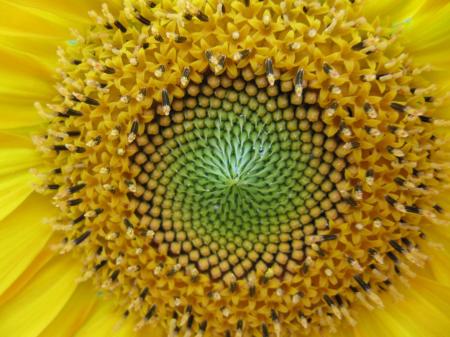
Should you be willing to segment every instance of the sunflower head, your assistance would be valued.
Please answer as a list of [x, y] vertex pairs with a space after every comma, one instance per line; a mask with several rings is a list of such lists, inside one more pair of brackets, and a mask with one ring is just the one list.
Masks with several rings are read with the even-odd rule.
[[81, 280], [92, 278], [98, 287], [114, 293], [122, 304], [125, 316], [136, 320], [136, 330], [146, 325], [164, 325], [170, 336], [287, 336], [335, 331], [340, 323], [356, 325], [355, 312], [363, 308], [383, 307], [384, 291], [398, 298], [397, 284], [414, 275], [414, 266], [423, 266], [428, 257], [418, 249], [429, 226], [443, 223], [443, 209], [433, 198], [447, 177], [443, 143], [435, 130], [446, 123], [432, 114], [443, 103], [434, 86], [426, 82], [398, 40], [396, 30], [365, 19], [358, 2], [342, 0], [316, 1], [176, 1], [157, 2], [137, 0], [118, 5], [104, 4], [99, 12], [89, 12], [95, 23], [66, 48], [57, 50], [60, 60], [56, 98], [46, 108], [36, 105], [48, 121], [48, 131], [34, 140], [48, 163], [40, 189], [52, 191], [54, 204], [61, 210], [52, 227], [64, 235], [59, 250], [80, 255], [85, 266]]

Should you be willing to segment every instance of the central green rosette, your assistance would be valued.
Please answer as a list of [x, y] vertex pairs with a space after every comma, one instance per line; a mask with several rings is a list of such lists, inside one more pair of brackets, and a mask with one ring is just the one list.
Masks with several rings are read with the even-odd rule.
[[338, 143], [324, 134], [324, 126], [320, 118], [321, 110], [314, 104], [292, 104], [287, 93], [271, 97], [269, 88], [258, 89], [254, 85], [246, 91], [219, 87], [214, 91], [204, 90], [196, 96], [189, 96], [174, 104], [176, 111], [171, 118], [164, 116], [147, 126], [146, 140], [141, 140], [140, 151], [133, 160], [143, 169], [138, 178], [142, 195], [138, 215], [146, 220], [155, 234], [153, 243], [173, 256], [182, 257], [201, 271], [210, 272], [216, 278], [232, 270], [234, 276], [243, 277], [256, 267], [262, 270], [276, 265], [279, 275], [284, 273], [289, 261], [301, 264], [306, 256], [304, 241], [305, 235], [321, 234], [317, 231], [328, 229], [328, 218], [335, 219], [338, 214], [334, 207], [339, 198], [334, 186], [341, 178], [341, 174], [335, 168], [343, 165], [334, 153]]

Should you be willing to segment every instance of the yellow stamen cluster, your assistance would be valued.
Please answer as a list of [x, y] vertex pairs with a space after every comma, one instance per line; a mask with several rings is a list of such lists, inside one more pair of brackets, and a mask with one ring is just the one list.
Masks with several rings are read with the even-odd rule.
[[[46, 158], [49, 171], [41, 176], [43, 190], [54, 190], [53, 202], [61, 211], [52, 226], [65, 235], [59, 247], [62, 253], [74, 250], [83, 256], [85, 267], [81, 280], [93, 278], [99, 287], [117, 294], [125, 309], [124, 316], [137, 317], [136, 329], [155, 324], [166, 326], [169, 336], [288, 336], [335, 331], [340, 321], [356, 324], [354, 313], [359, 307], [383, 307], [382, 291], [398, 296], [395, 282], [414, 275], [414, 266], [423, 266], [427, 258], [419, 249], [428, 226], [445, 222], [444, 210], [434, 200], [447, 177], [445, 144], [434, 134], [437, 127], [446, 123], [431, 116], [442, 100], [434, 97], [435, 88], [424, 81], [392, 31], [368, 22], [361, 14], [360, 3], [346, 0], [312, 1], [163, 1], [125, 0], [121, 6], [104, 4], [99, 12], [89, 12], [95, 23], [70, 46], [59, 50], [60, 64], [57, 98], [45, 108], [35, 105], [49, 122], [47, 134], [33, 139]], [[178, 140], [201, 139], [190, 147], [195, 154], [208, 136], [218, 132], [216, 116], [206, 112], [223, 106], [228, 118], [242, 109], [233, 103], [251, 107], [252, 96], [256, 108], [251, 131], [236, 133], [246, 141], [250, 139], [260, 146], [260, 139], [250, 135], [262, 125], [278, 122], [265, 127], [278, 131], [282, 149], [285, 134], [294, 144], [300, 131], [309, 134], [303, 141], [324, 145], [325, 151], [288, 144], [293, 149], [307, 149], [320, 173], [310, 190], [317, 202], [304, 209], [311, 213], [289, 218], [286, 237], [282, 229], [268, 234], [261, 252], [262, 263], [245, 262], [254, 255], [238, 253], [242, 249], [224, 241], [226, 259], [215, 259], [214, 248], [199, 245], [198, 254], [190, 254], [200, 238], [191, 238], [176, 202], [176, 189], [170, 190], [168, 181], [175, 180], [180, 187], [184, 176], [166, 178]], [[284, 224], [284, 215], [269, 210], [267, 219]], [[229, 189], [240, 183], [233, 178], [225, 181]], [[230, 139], [230, 154], [238, 153]], [[259, 197], [263, 189], [249, 190]], [[242, 221], [231, 215], [224, 220]], [[189, 209], [202, 214], [195, 204]], [[195, 226], [195, 217], [186, 218]], [[223, 209], [239, 209], [234, 204]], [[245, 220], [251, 210], [245, 209]]]

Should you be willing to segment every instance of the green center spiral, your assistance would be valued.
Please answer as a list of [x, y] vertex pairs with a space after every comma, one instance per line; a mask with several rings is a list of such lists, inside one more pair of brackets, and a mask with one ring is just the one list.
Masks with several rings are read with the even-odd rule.
[[211, 89], [207, 84], [198, 95], [185, 97], [177, 112], [168, 120], [167, 116], [148, 124], [146, 134], [142, 136], [139, 153], [135, 155], [134, 162], [142, 169], [137, 179], [141, 186], [139, 216], [148, 220], [150, 228], [155, 231], [154, 244], [168, 250], [174, 256], [185, 256], [202, 271], [211, 271], [216, 265], [219, 269], [214, 274], [219, 276], [231, 269], [237, 277], [243, 277], [259, 263], [270, 269], [275, 263], [280, 273], [284, 273], [286, 264], [290, 261], [301, 264], [305, 257], [304, 236], [327, 229], [329, 219], [335, 219], [338, 215], [334, 205], [340, 198], [334, 185], [341, 180], [342, 160], [334, 154], [337, 144], [335, 139], [327, 138], [320, 118], [321, 110], [314, 104], [291, 104], [288, 94], [278, 94], [272, 98], [273, 89], [258, 89], [251, 81], [243, 91], [232, 87]]

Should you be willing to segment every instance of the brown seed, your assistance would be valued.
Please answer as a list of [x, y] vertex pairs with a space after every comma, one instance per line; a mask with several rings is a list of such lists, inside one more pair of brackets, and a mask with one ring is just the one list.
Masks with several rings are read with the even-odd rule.
[[200, 89], [199, 85], [195, 84], [190, 84], [187, 89], [187, 93], [191, 96], [194, 97], [198, 95], [200, 91]]

